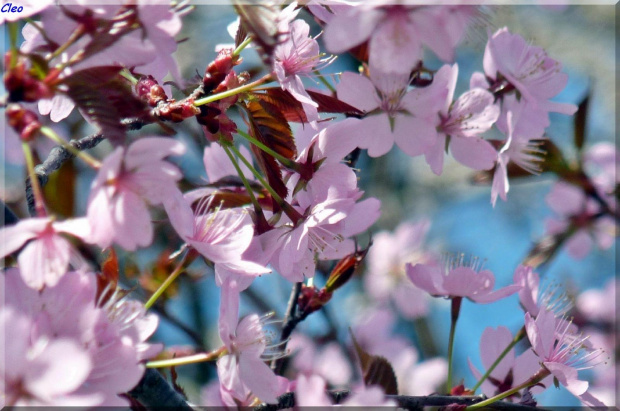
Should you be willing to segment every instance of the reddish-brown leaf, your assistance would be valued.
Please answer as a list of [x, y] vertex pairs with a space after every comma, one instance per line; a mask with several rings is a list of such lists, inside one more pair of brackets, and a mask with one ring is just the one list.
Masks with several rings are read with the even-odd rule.
[[98, 298], [95, 300], [103, 304], [113, 295], [117, 287], [119, 279], [119, 268], [117, 256], [114, 249], [110, 248], [106, 257], [106, 258], [102, 264], [101, 271], [97, 277], [97, 291], [96, 296]]
[[386, 395], [397, 395], [398, 391], [397, 380], [393, 368], [387, 359], [383, 357], [372, 355], [365, 351], [360, 345], [359, 345], [351, 331], [352, 340], [357, 354], [360, 361], [364, 382], [366, 386], [377, 385], [383, 388]]
[[63, 79], [62, 83], [68, 86], [67, 94], [89, 120], [98, 126], [103, 134], [115, 144], [121, 144], [124, 140], [126, 127], [121, 124], [122, 119], [128, 117], [144, 118], [148, 116], [147, 105], [134, 94], [128, 81], [118, 75], [122, 68], [117, 66], [102, 66], [89, 68], [75, 72]]
[[[292, 122], [307, 122], [307, 118], [300, 102], [298, 101], [287, 91], [275, 87], [267, 89], [262, 92], [255, 92], [254, 96], [275, 106], [282, 114], [287, 121]], [[362, 116], [364, 113], [356, 108], [332, 96], [309, 90], [306, 91], [318, 105], [317, 111], [327, 113], [336, 113], [345, 114], [351, 116]]]

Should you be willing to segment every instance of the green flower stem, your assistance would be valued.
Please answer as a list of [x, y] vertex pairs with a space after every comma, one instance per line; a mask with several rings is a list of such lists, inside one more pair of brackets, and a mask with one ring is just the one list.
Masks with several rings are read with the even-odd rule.
[[138, 79], [133, 76], [129, 70], [125, 68], [119, 72], [120, 75], [125, 78], [129, 81], [135, 86], [138, 82]]
[[280, 206], [287, 215], [295, 223], [303, 217], [299, 213], [278, 194], [263, 177], [253, 166], [248, 160], [243, 157], [237, 148], [233, 145], [231, 145], [230, 148], [241, 160], [243, 162], [270, 194], [273, 198]]
[[285, 157], [275, 151], [243, 131], [237, 129], [237, 133], [251, 143], [255, 145], [263, 151], [268, 154], [275, 158], [279, 161], [286, 167], [292, 170], [296, 171], [300, 168], [296, 162]]
[[186, 261], [188, 254], [185, 255], [179, 264], [170, 275], [160, 286], [145, 304], [145, 309], [150, 309], [156, 301], [174, 281], [185, 269], [184, 265]]
[[489, 376], [492, 372], [499, 364], [504, 357], [514, 348], [514, 346], [526, 336], [525, 328], [523, 326], [513, 339], [503, 351], [476, 384], [471, 390], [475, 393], [475, 392], [481, 385]]
[[451, 325], [449, 337], [448, 356], [448, 367], [447, 386], [447, 390], [449, 394], [452, 388], [453, 358], [453, 351], [455, 331], [456, 325], [459, 315], [462, 301], [462, 297], [453, 297], [451, 300]]
[[537, 384], [551, 373], [547, 369], [543, 367], [535, 374], [529, 379], [525, 382], [516, 387], [485, 400], [467, 407], [466, 406], [466, 410], [472, 410], [482, 408], [508, 397], [519, 392], [519, 391], [528, 387], [533, 386]]
[[43, 194], [41, 186], [38, 178], [34, 170], [34, 160], [32, 154], [31, 148], [26, 142], [22, 142], [22, 147], [27, 167], [28, 174], [33, 191], [34, 202], [35, 206], [36, 214], [38, 217], [42, 217], [46, 216], [45, 203]]
[[258, 202], [250, 185], [247, 179], [243, 173], [236, 159], [235, 159], [228, 146], [232, 144], [223, 139], [220, 139], [220, 143], [231, 161], [244, 185], [254, 207], [257, 214], [262, 213], [262, 208]]
[[272, 74], [267, 74], [261, 78], [251, 83], [232, 89], [219, 93], [202, 98], [194, 101], [194, 106], [200, 106], [229, 97], [251, 90], [258, 86], [268, 82], [272, 81]]
[[252, 38], [248, 36], [237, 48], [233, 51], [232, 56], [235, 57], [239, 55], [252, 41]]
[[201, 353], [193, 355], [165, 360], [150, 361], [146, 363], [146, 368], [160, 368], [169, 367], [192, 364], [203, 362], [213, 361], [217, 360], [228, 353], [228, 352], [225, 346], [224, 346], [216, 350], [206, 353]]
[[324, 84], [332, 93], [336, 93], [336, 90], [327, 80], [318, 70], [313, 70], [314, 73], [322, 84]]
[[40, 128], [40, 132], [47, 137], [56, 143], [63, 147], [75, 156], [81, 159], [94, 169], [99, 169], [101, 166], [101, 162], [93, 157], [87, 153], [79, 150], [56, 134], [54, 130], [48, 127], [44, 126]]
[[17, 63], [18, 49], [17, 44], [17, 40], [19, 29], [18, 22], [8, 22], [8, 28], [10, 43], [10, 47], [11, 51], [9, 67], [14, 68]]

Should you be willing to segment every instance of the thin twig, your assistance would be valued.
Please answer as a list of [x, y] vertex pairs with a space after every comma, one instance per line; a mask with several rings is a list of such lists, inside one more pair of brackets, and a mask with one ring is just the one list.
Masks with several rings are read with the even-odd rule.
[[[48, 181], [49, 175], [56, 171], [67, 161], [75, 157], [70, 151], [61, 146], [56, 146], [50, 152], [46, 160], [41, 164], [36, 166], [34, 170], [42, 188]], [[96, 133], [77, 140], [72, 140], [68, 143], [79, 151], [90, 149], [96, 146], [105, 139], [102, 133]], [[36, 215], [34, 197], [30, 179], [26, 179], [26, 198], [30, 215], [32, 216]], [[142, 128], [145, 123], [139, 119], [125, 119], [120, 122], [125, 125], [130, 130], [136, 130]]]
[[132, 397], [149, 409], [156, 407], [172, 407], [169, 409], [186, 410], [193, 410], [192, 406], [187, 401], [187, 400], [170, 385], [156, 369], [146, 369], [144, 376], [135, 388], [128, 393]]
[[[293, 285], [288, 303], [281, 335], [280, 340], [282, 350], [286, 350], [287, 341], [296, 326], [304, 318], [300, 318], [297, 314], [297, 304], [302, 286], [302, 282], [298, 282]], [[283, 365], [282, 358], [277, 360], [272, 361], [271, 367], [277, 375], [279, 374]]]
[[[411, 410], [423, 410], [424, 407], [433, 406], [447, 406], [452, 404], [465, 405], [471, 405], [486, 399], [484, 395], [476, 396], [446, 396], [440, 395], [418, 396], [390, 395], [385, 395], [386, 399], [390, 399], [395, 401], [399, 407]], [[280, 396], [278, 404], [265, 404], [255, 407], [253, 411], [273, 411], [295, 407], [295, 400], [294, 393], [290, 392]], [[541, 410], [532, 406], [502, 401], [498, 401], [488, 406], [489, 409], [512, 411], [520, 411]], [[327, 393], [335, 404], [340, 404], [352, 393], [348, 390], [339, 390], [337, 391], [328, 391]]]

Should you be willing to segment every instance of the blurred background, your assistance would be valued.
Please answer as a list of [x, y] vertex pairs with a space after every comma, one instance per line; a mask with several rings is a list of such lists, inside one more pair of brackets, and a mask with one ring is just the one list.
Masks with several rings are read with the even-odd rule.
[[[515, 269], [544, 231], [544, 219], [553, 215], [543, 199], [556, 179], [546, 174], [512, 181], [507, 203], [499, 200], [494, 209], [490, 203], [490, 186], [472, 184], [473, 172], [447, 157], [443, 175], [433, 175], [423, 158], [409, 158], [395, 147], [388, 155], [374, 160], [362, 154], [358, 163], [361, 189], [382, 201], [382, 216], [371, 232], [392, 231], [403, 221], [416, 222], [427, 219], [432, 222], [422, 249], [435, 253], [463, 253], [480, 257], [497, 278], [497, 287], [510, 284]], [[616, 90], [615, 77], [615, 6], [581, 5], [557, 7], [533, 6], [489, 6], [475, 22], [456, 55], [460, 73], [456, 96], [467, 90], [471, 73], [482, 70], [482, 58], [488, 34], [504, 26], [546, 50], [551, 57], [561, 62], [569, 78], [568, 87], [554, 100], [578, 104], [590, 93], [586, 147], [602, 141], [614, 142], [615, 136]], [[196, 262], [168, 296], [168, 300], [158, 306], [162, 321], [155, 338], [170, 346], [196, 346], [198, 340], [207, 350], [220, 347], [216, 325], [219, 303], [219, 290], [215, 285], [212, 269]], [[466, 387], [476, 382], [467, 366], [468, 357], [480, 370], [479, 340], [485, 327], [504, 325], [514, 333], [522, 326], [523, 316], [516, 295], [491, 305], [478, 305], [464, 301], [456, 333], [454, 381], [464, 380]], [[176, 54], [186, 79], [203, 74], [206, 66], [215, 56], [215, 45], [233, 42], [226, 27], [237, 18], [230, 5], [196, 5], [195, 11], [184, 19], [183, 39]], [[351, 349], [348, 327], [355, 325], [361, 313], [367, 313], [374, 303], [364, 292], [363, 279], [366, 270], [360, 269], [357, 277], [337, 292], [323, 313], [315, 313], [299, 326], [298, 330], [325, 343], [333, 340], [346, 351]], [[585, 259], [576, 261], [563, 250], [548, 264], [537, 270], [547, 282], [560, 283], [572, 296], [589, 288], [603, 288], [608, 280], [616, 276], [615, 251], [613, 247], [605, 252], [595, 248]], [[450, 302], [440, 299], [429, 299], [430, 309], [427, 319], [413, 321], [399, 318], [392, 332], [416, 346], [420, 362], [433, 353], [444, 356], [447, 350]], [[139, 286], [135, 296], [140, 296], [140, 288], [156, 288], [167, 271], [163, 257], [180, 245], [177, 236], [162, 224], [156, 245], [132, 255], [120, 253], [126, 287]], [[94, 173], [77, 162], [66, 164], [45, 189], [61, 215], [84, 215], [88, 190]], [[276, 275], [266, 275], [256, 281], [242, 297], [241, 315], [274, 310], [277, 318], [283, 318], [291, 284]], [[23, 171], [19, 155], [4, 149], [1, 198], [21, 215], [25, 217]], [[205, 140], [196, 122], [178, 127], [180, 137], [191, 149], [180, 164], [192, 184], [200, 184], [205, 176], [200, 143]], [[192, 401], [200, 403], [200, 390], [217, 375], [212, 363], [179, 368], [179, 384], [185, 388]], [[567, 158], [574, 159], [573, 118], [552, 113], [547, 135], [560, 147]], [[536, 398], [541, 405], [577, 406], [580, 402], [564, 390], [552, 387]], [[93, 131], [75, 114], [58, 131], [68, 138], [77, 138]], [[356, 69], [356, 62], [344, 55], [324, 71], [330, 73]], [[244, 62], [238, 71], [260, 69], [260, 60], [252, 49], [243, 51]], [[442, 64], [429, 52], [424, 66], [437, 70]], [[106, 142], [94, 150], [95, 156], [102, 156], [111, 148]], [[325, 279], [318, 274], [315, 284], [322, 286]], [[307, 85], [320, 89], [320, 83], [309, 80]], [[139, 133], [160, 133], [155, 127]], [[150, 273], [138, 282], [138, 273]], [[419, 337], [428, 328], [430, 335]], [[318, 34], [319, 28], [315, 24], [313, 34]], [[615, 367], [611, 360], [605, 367]]]

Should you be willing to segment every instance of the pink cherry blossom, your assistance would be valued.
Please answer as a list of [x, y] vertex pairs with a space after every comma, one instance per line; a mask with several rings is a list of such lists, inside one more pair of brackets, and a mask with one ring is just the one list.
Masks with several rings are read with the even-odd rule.
[[534, 320], [527, 312], [525, 316], [525, 328], [534, 353], [542, 364], [569, 392], [578, 397], [588, 406], [604, 406], [601, 402], [588, 392], [588, 382], [578, 379], [578, 370], [593, 368], [592, 364], [601, 353], [600, 350], [592, 350], [585, 347], [584, 343], [588, 337], [576, 338], [573, 333], [568, 332], [570, 323], [566, 321], [558, 321], [552, 312], [545, 309], [543, 309]]
[[492, 272], [488, 270], [482, 270], [478, 258], [471, 258], [470, 262], [465, 262], [463, 254], [458, 257], [448, 260], [443, 268], [437, 264], [406, 264], [407, 275], [414, 285], [436, 297], [440, 296], [449, 298], [460, 297], [465, 297], [475, 302], [484, 304], [493, 302], [513, 294], [521, 289], [521, 285], [513, 284], [494, 291], [495, 278]]
[[60, 234], [65, 233], [83, 239], [88, 237], [90, 228], [86, 219], [82, 218], [57, 222], [50, 218], [41, 217], [22, 220], [13, 226], [0, 228], [0, 236], [3, 240], [0, 244], [0, 259], [20, 249], [25, 243], [26, 245], [18, 255], [18, 262], [23, 280], [28, 286], [39, 290], [46, 286], [55, 286], [59, 280], [67, 271], [70, 263], [78, 268], [82, 265], [83, 261], [68, 240]]
[[[539, 362], [537, 356], [529, 349], [517, 356], [513, 348], [504, 357], [494, 369], [486, 380], [481, 385], [482, 392], [486, 395], [490, 397], [509, 390], [525, 382], [537, 372], [540, 368]], [[488, 369], [512, 341], [513, 337], [509, 329], [503, 326], [497, 328], [487, 327], [482, 334], [480, 342], [480, 355], [483, 367]], [[468, 360], [470, 369], [475, 378], [479, 379], [483, 376], [468, 358]], [[532, 392], [542, 391], [540, 386], [531, 387]], [[542, 382], [547, 387], [550, 382], [550, 377]]]
[[322, 60], [320, 58], [318, 42], [313, 38], [309, 36], [309, 25], [302, 20], [298, 19], [291, 22], [288, 28], [289, 33], [285, 41], [277, 46], [274, 51], [274, 72], [283, 89], [287, 91], [302, 104], [304, 111], [309, 122], [313, 122], [319, 119], [317, 108], [318, 104], [312, 100], [306, 91], [300, 76], [306, 75], [326, 64], [329, 64], [330, 59]]
[[531, 267], [523, 265], [519, 265], [515, 271], [513, 277], [514, 283], [522, 286], [518, 293], [521, 307], [527, 312], [534, 317], [544, 308], [553, 312], [560, 317], [565, 314], [573, 307], [565, 292], [561, 292], [558, 286], [549, 286], [544, 289], [540, 289], [540, 277]]
[[[256, 314], [249, 315], [240, 321], [236, 318], [238, 311], [238, 302], [225, 301], [224, 294], [220, 313], [219, 325], [220, 337], [229, 353], [217, 361], [218, 376], [220, 380], [222, 397], [226, 403], [228, 398], [244, 401], [251, 395], [258, 397], [261, 401], [269, 403], [277, 403], [277, 396], [284, 391], [286, 382], [276, 376], [265, 362], [268, 356], [270, 340], [263, 328], [269, 316], [260, 317]], [[234, 401], [227, 405], [235, 405]]]
[[504, 79], [521, 94], [526, 104], [531, 105], [535, 108], [546, 113], [553, 111], [566, 114], [572, 114], [577, 110], [575, 105], [552, 102], [548, 100], [558, 94], [566, 85], [568, 78], [566, 74], [561, 72], [561, 64], [549, 57], [542, 48], [530, 45], [521, 36], [510, 33], [505, 26], [496, 32], [489, 40], [486, 47], [483, 61], [485, 74], [493, 81], [500, 82]]
[[[351, 169], [342, 163], [333, 164], [330, 175], [324, 174], [324, 184], [319, 183], [313, 178], [305, 189], [296, 193], [293, 204], [302, 218], [294, 224], [289, 219], [283, 219], [283, 223], [275, 229], [261, 235], [262, 248], [272, 250], [271, 263], [278, 272], [292, 282], [303, 281], [304, 277], [313, 278], [316, 264], [315, 258], [326, 259], [337, 259], [353, 252], [355, 244], [349, 237], [365, 231], [378, 219], [380, 203], [376, 198], [370, 198], [357, 202], [363, 193], [357, 189], [355, 175]], [[326, 184], [330, 179], [339, 183], [331, 185]]]
[[255, 262], [245, 260], [241, 257], [250, 246], [254, 236], [254, 230], [251, 218], [245, 209], [236, 208], [232, 209], [223, 209], [217, 208], [213, 211], [209, 211], [213, 197], [202, 199], [194, 212], [189, 203], [180, 192], [176, 192], [165, 201], [164, 205], [173, 227], [184, 241], [195, 249], [207, 259], [216, 264], [225, 264], [225, 269], [243, 272], [250, 275], [258, 275], [269, 271], [262, 265]]
[[373, 243], [368, 254], [368, 269], [363, 278], [366, 292], [373, 298], [382, 303], [392, 300], [400, 312], [407, 318], [415, 318], [426, 315], [428, 311], [428, 303], [426, 295], [423, 291], [413, 286], [406, 278], [405, 263], [417, 263], [430, 261], [431, 257], [423, 249], [424, 239], [430, 227], [430, 221], [424, 220], [414, 223], [408, 222], [402, 223], [398, 226], [393, 234], [383, 231], [372, 236]]
[[399, 73], [408, 75], [422, 57], [422, 44], [427, 45], [441, 60], [450, 61], [454, 58], [454, 48], [460, 40], [475, 9], [467, 6], [418, 6], [392, 5], [386, 1], [369, 3], [357, 3], [355, 7], [336, 9], [337, 14], [330, 19], [325, 29], [325, 43], [328, 50], [334, 53], [342, 53], [369, 40], [369, 56], [370, 64], [385, 73]]
[[517, 107], [515, 112], [509, 111], [507, 115], [507, 131], [508, 137], [498, 154], [497, 159], [496, 166], [493, 177], [491, 193], [491, 203], [494, 207], [498, 196], [506, 202], [509, 189], [508, 172], [507, 165], [511, 162], [516, 164], [524, 170], [532, 174], [539, 174], [543, 151], [538, 147], [540, 143], [532, 140], [525, 135], [518, 132], [516, 128], [518, 124], [522, 124], [519, 120], [523, 114], [523, 110]]
[[499, 107], [494, 104], [494, 98], [491, 93], [481, 88], [474, 88], [465, 93], [453, 102], [458, 72], [458, 65], [453, 65], [445, 65], [434, 75], [432, 84], [426, 88], [413, 91], [420, 96], [411, 108], [413, 113], [424, 118], [437, 130], [433, 145], [429, 147], [425, 153], [426, 160], [435, 174], [440, 175], [443, 168], [444, 153], [448, 144], [452, 154], [457, 161], [464, 165], [477, 170], [491, 169], [497, 158], [497, 152], [490, 143], [479, 136], [490, 129], [499, 116]]
[[168, 156], [178, 156], [185, 152], [185, 146], [171, 138], [145, 137], [134, 142], [126, 149], [118, 147], [105, 159], [92, 185], [88, 203], [87, 216], [92, 230], [90, 240], [104, 248], [116, 243], [131, 252], [139, 246], [147, 246], [151, 244], [153, 236], [150, 214], [146, 202], [157, 205], [179, 192], [176, 183], [182, 176], [180, 169], [163, 159]]
[[395, 142], [408, 156], [416, 156], [425, 153], [435, 142], [437, 133], [433, 125], [424, 120], [424, 116], [436, 115], [438, 110], [433, 113], [433, 108], [437, 106], [436, 100], [444, 102], [447, 94], [447, 89], [440, 95], [434, 97], [434, 101], [425, 100], [424, 105], [431, 108], [422, 113], [419, 112], [421, 95], [417, 90], [408, 91], [409, 79], [409, 74], [385, 73], [376, 70], [370, 65], [370, 79], [364, 76], [346, 72], [342, 74], [341, 81], [337, 86], [337, 95], [339, 99], [367, 113], [361, 121], [351, 124], [348, 130], [359, 138], [358, 147], [368, 149], [368, 154], [372, 157], [379, 157], [390, 151]]
[[590, 289], [583, 292], [577, 297], [576, 306], [580, 313], [590, 321], [595, 322], [606, 322], [613, 323], [616, 318], [616, 306], [613, 304], [603, 304], [600, 302], [611, 301], [616, 301], [618, 287], [620, 286], [616, 278], [612, 278], [608, 280], [603, 289]]
[[[28, 287], [23, 283], [18, 269], [9, 269], [0, 278], [0, 292], [6, 296], [6, 309], [11, 309], [28, 319], [20, 323], [27, 328], [30, 343], [13, 349], [19, 348], [14, 355], [22, 356], [29, 352], [36, 354], [37, 350], [57, 350], [56, 354], [51, 358], [40, 357], [42, 361], [46, 361], [49, 373], [39, 375], [46, 378], [45, 385], [36, 389], [43, 389], [37, 401], [53, 401], [54, 405], [126, 406], [128, 402], [117, 395], [128, 391], [138, 383], [144, 372], [143, 361], [156, 355], [160, 350], [160, 346], [147, 343], [147, 338], [156, 330], [158, 321], [155, 315], [146, 315], [142, 304], [115, 295], [102, 306], [96, 300], [96, 277], [94, 273], [76, 272], [67, 272], [55, 286], [45, 288], [39, 292]], [[28, 362], [22, 362], [18, 356], [15, 362], [6, 363], [6, 373], [17, 378], [37, 378], [39, 370], [31, 369], [25, 375], [22, 367]], [[62, 359], [63, 363], [62, 372], [58, 368], [54, 358]], [[28, 400], [21, 391], [17, 397]], [[49, 378], [56, 378], [57, 382], [49, 382]], [[49, 394], [53, 398], [44, 398]]]

